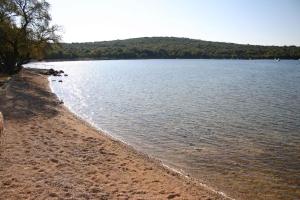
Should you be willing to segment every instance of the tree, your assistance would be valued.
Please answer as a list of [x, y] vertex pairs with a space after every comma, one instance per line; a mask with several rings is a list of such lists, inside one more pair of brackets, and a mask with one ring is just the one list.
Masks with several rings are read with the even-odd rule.
[[50, 4], [44, 0], [0, 0], [0, 72], [12, 74], [15, 73], [21, 69], [22, 65], [28, 63], [33, 58], [39, 59], [43, 57], [45, 50], [49, 45], [49, 44], [58, 42], [60, 38], [57, 34], [59, 27], [55, 25], [50, 25], [51, 17], [48, 11], [49, 11]]

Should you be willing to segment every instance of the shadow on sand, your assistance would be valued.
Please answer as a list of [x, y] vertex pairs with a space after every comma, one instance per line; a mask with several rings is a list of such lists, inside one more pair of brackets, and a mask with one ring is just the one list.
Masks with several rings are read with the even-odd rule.
[[12, 119], [17, 120], [29, 120], [33, 117], [38, 115], [42, 113], [46, 118], [50, 118], [56, 116], [59, 112], [55, 109], [59, 103], [55, 95], [51, 92], [45, 91], [44, 87], [38, 85], [46, 84], [45, 79], [37, 80], [32, 77], [39, 75], [32, 70], [23, 69], [21, 72], [13, 77], [9, 84], [6, 94], [0, 96], [0, 110], [3, 114], [5, 119], [8, 120]]

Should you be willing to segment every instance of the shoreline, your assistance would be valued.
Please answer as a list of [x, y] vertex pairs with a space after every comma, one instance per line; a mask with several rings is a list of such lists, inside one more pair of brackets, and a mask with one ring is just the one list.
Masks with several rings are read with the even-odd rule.
[[[228, 200], [236, 200], [225, 193], [221, 191], [216, 190], [212, 187], [191, 176], [180, 169], [177, 169], [152, 156], [146, 153], [141, 152], [136, 149], [131, 145], [125, 141], [119, 138], [114, 137], [113, 135], [109, 133], [109, 131], [104, 130], [96, 126], [93, 122], [89, 122], [88, 120], [81, 117], [74, 111], [73, 112], [71, 108], [64, 104], [61, 105], [68, 111], [76, 118], [82, 122], [80, 123], [82, 123], [96, 130], [100, 134], [102, 134], [112, 140], [118, 143], [134, 153], [135, 153], [147, 160], [156, 164], [160, 167], [167, 171], [167, 173], [174, 173], [181, 177], [182, 178], [192, 182], [218, 195], [220, 195], [224, 198]], [[54, 92], [52, 87], [51, 86], [50, 76], [49, 75], [47, 79], [48, 81], [48, 86], [51, 92], [55, 95], [58, 100], [58, 101], [63, 100], [58, 97]]]
[[[56, 62], [63, 62], [82, 61], [125, 61], [123, 60], [128, 61], [132, 60], [136, 61], [141, 60], [232, 60], [251, 61], [259, 61], [263, 60], [270, 61], [274, 61], [274, 58], [257, 58], [253, 59], [241, 58], [240, 59], [236, 58], [130, 58], [126, 59], [122, 58], [118, 59], [117, 58], [111, 59], [104, 59], [98, 58], [100, 59], [94, 58], [79, 58], [77, 59], [47, 59], [39, 61], [35, 60], [34, 60], [29, 63], [39, 63], [43, 62], [47, 63]], [[299, 61], [300, 59], [294, 58], [296, 59], [290, 58], [282, 58], [281, 61]]]
[[0, 98], [1, 103], [0, 108], [4, 115], [5, 123], [5, 132], [0, 157], [0, 197], [6, 199], [14, 199], [35, 198], [39, 199], [50, 198], [105, 199], [231, 199], [218, 191], [212, 191], [191, 178], [187, 178], [171, 169], [166, 167], [162, 162], [146, 154], [137, 151], [131, 146], [98, 129], [72, 112], [67, 106], [59, 104], [58, 98], [51, 90], [47, 76], [39, 74], [35, 70], [24, 69], [18, 76], [14, 77], [8, 89], [6, 96]]

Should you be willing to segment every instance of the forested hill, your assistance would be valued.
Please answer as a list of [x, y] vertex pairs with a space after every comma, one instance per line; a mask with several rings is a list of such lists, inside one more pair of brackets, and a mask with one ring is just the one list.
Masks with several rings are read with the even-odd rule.
[[292, 46], [285, 46], [281, 47], [277, 46], [269, 46], [247, 45], [228, 43], [197, 40], [184, 38], [166, 37], [145, 37], [143, 38], [139, 38], [120, 40], [99, 42], [77, 43], [61, 43], [60, 48], [56, 47], [46, 52], [46, 59], [154, 59], [177, 58], [217, 58], [250, 59], [272, 59], [276, 58], [287, 59], [300, 59], [300, 47]]

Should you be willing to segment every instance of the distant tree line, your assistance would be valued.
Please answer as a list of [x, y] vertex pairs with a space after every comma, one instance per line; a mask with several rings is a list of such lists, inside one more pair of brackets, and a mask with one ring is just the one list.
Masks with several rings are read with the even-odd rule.
[[285, 59], [300, 59], [300, 47], [292, 46], [270, 46], [248, 45], [218, 42], [213, 42], [198, 40], [184, 38], [166, 37], [146, 37], [144, 38], [137, 38], [131, 39], [99, 42], [77, 43], [63, 43], [59, 46], [53, 48], [46, 52], [46, 59], [128, 59], [174, 59], [179, 58], [190, 59], [203, 58], [236, 59], [272, 59], [276, 58]]

